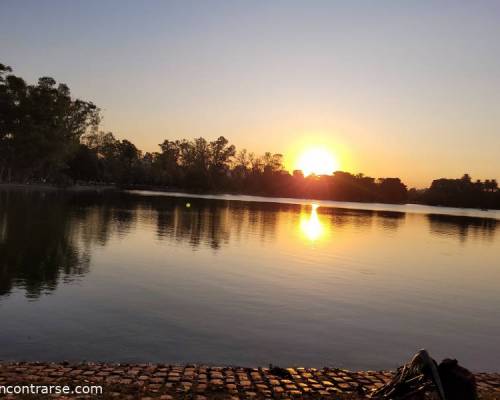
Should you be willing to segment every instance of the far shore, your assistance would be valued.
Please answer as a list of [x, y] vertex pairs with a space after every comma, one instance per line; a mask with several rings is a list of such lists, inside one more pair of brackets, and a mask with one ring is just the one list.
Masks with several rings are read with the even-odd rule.
[[206, 191], [202, 192], [190, 191], [175, 187], [135, 185], [93, 184], [77, 184], [65, 187], [46, 183], [0, 183], [0, 189], [30, 190], [43, 191], [65, 191], [74, 193], [81, 192], [96, 192], [100, 193], [116, 191], [135, 192], [144, 195], [160, 195], [176, 197], [186, 197], [210, 199], [228, 200], [273, 203], [280, 203], [304, 205], [310, 205], [312, 201], [320, 207], [340, 208], [360, 210], [383, 211], [406, 213], [451, 215], [463, 217], [482, 218], [500, 220], [500, 210], [493, 209], [487, 210], [476, 208], [436, 206], [426, 204], [410, 203], [399, 204], [389, 203], [371, 203], [351, 201], [323, 200], [287, 197], [276, 197], [263, 195], [225, 192], [218, 192]]
[[129, 191], [144, 194], [150, 193], [176, 197], [182, 196], [195, 198], [218, 199], [218, 196], [224, 196], [224, 200], [241, 200], [242, 195], [246, 201], [272, 202], [294, 204], [309, 204], [313, 202], [322, 207], [326, 207], [382, 211], [392, 211], [404, 213], [435, 214], [440, 214], [470, 217], [500, 219], [500, 210], [461, 207], [437, 206], [420, 203], [385, 203], [327, 200], [310, 198], [274, 197], [263, 194], [249, 194], [233, 192], [199, 191], [191, 191], [176, 187], [142, 185], [90, 184], [78, 184], [66, 186], [62, 186], [46, 183], [0, 183], [0, 189], [32, 190], [41, 191], [93, 192]]
[[25, 189], [42, 190], [53, 191], [62, 190], [78, 192], [85, 191], [96, 191], [100, 192], [103, 191], [116, 190], [121, 189], [115, 185], [105, 184], [83, 184], [85, 185], [79, 184], [64, 187], [51, 184], [43, 183], [0, 183], [0, 189]]

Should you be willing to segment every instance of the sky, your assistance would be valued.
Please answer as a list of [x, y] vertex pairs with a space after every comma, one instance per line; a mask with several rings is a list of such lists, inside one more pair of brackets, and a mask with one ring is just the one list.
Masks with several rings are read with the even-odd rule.
[[167, 139], [203, 137], [210, 139], [223, 135], [238, 147], [261, 153], [267, 151], [284, 154], [286, 167], [292, 169], [304, 148], [325, 147], [334, 154], [342, 170], [378, 177], [400, 176], [409, 186], [426, 187], [435, 178], [460, 176], [467, 172], [474, 178], [500, 178], [500, 1], [343, 1], [295, 0], [117, 1], [52, 1], [0, 0], [0, 62], [11, 66], [16, 74], [33, 83], [41, 76], [50, 76], [69, 85], [75, 97], [92, 101], [100, 107], [104, 117], [101, 129], [130, 140], [144, 151], [158, 151], [158, 144]]

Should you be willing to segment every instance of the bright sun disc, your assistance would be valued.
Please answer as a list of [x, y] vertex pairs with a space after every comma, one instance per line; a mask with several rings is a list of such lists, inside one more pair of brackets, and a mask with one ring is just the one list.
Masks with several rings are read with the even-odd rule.
[[322, 148], [313, 148], [315, 149], [310, 149], [301, 154], [298, 160], [297, 164], [297, 168], [301, 170], [306, 177], [311, 174], [320, 175], [329, 175], [338, 170], [339, 165], [337, 161], [333, 155], [327, 150]]

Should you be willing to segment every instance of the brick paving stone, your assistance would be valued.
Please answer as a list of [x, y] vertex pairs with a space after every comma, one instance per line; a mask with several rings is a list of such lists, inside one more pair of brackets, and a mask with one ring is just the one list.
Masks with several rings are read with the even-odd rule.
[[[0, 384], [72, 384], [102, 384], [109, 398], [136, 400], [147, 399], [177, 400], [186, 398], [198, 400], [210, 400], [214, 399], [235, 400], [253, 399], [257, 400], [314, 398], [329, 399], [337, 399], [338, 394], [362, 391], [368, 392], [390, 380], [392, 373], [388, 371], [350, 371], [332, 368], [317, 369], [299, 367], [286, 369], [291, 377], [286, 379], [269, 373], [269, 368], [213, 367], [202, 365], [170, 366], [162, 364], [106, 364], [92, 363], [88, 364], [48, 363], [0, 363]], [[476, 378], [479, 390], [484, 393], [500, 393], [500, 373], [477, 373]], [[59, 397], [60, 400], [72, 397]]]

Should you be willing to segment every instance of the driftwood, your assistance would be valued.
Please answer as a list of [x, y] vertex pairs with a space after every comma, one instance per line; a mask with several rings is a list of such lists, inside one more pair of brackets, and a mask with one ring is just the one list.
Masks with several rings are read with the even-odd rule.
[[373, 399], [397, 400], [424, 399], [433, 392], [441, 400], [475, 400], [477, 397], [474, 377], [469, 371], [464, 368], [459, 366], [456, 360], [452, 360], [446, 359], [438, 366], [425, 350], [420, 350], [412, 359], [410, 362], [398, 368], [395, 375], [391, 381], [373, 392], [370, 397]]

